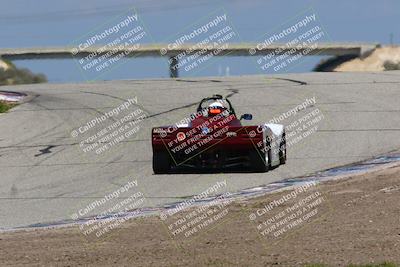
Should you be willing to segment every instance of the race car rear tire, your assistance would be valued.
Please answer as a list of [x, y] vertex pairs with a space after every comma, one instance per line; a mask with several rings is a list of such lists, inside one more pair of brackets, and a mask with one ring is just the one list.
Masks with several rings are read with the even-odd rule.
[[286, 140], [285, 133], [283, 133], [282, 138], [280, 145], [279, 156], [280, 164], [282, 165], [286, 163], [287, 154], [286, 153]]
[[252, 169], [253, 169], [258, 172], [265, 172], [271, 169], [271, 151], [269, 148], [268, 151], [266, 153], [262, 151], [256, 150], [250, 152], [250, 156], [251, 164]]
[[164, 174], [169, 172], [171, 167], [171, 163], [170, 156], [167, 151], [156, 151], [158, 152], [153, 152], [153, 170], [155, 174]]

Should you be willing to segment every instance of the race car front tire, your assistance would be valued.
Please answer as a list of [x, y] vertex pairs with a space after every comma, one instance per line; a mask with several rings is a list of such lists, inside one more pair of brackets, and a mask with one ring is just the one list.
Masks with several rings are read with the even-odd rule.
[[258, 172], [265, 172], [271, 169], [271, 151], [272, 150], [268, 149], [267, 152], [258, 150], [254, 150], [250, 151], [250, 157], [251, 165], [252, 169], [253, 169]]
[[171, 167], [171, 163], [170, 156], [167, 151], [154, 151], [153, 154], [153, 170], [155, 174], [164, 174], [169, 172]]

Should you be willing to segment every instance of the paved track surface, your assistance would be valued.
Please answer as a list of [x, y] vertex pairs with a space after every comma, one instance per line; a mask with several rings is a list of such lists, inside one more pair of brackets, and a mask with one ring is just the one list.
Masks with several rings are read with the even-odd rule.
[[[146, 198], [142, 206], [150, 207], [177, 201], [200, 193], [219, 181], [226, 180], [227, 186], [223, 191], [234, 191], [269, 183], [286, 178], [300, 176], [324, 169], [357, 161], [400, 148], [400, 72], [378, 73], [315, 73], [272, 76], [247, 76], [243, 77], [118, 81], [72, 84], [43, 84], [6, 87], [1, 89], [28, 93], [33, 96], [32, 100], [15, 108], [9, 113], [0, 115], [0, 229], [68, 219], [95, 201], [101, 199], [132, 180], [137, 180], [138, 186], [86, 214], [98, 214], [138, 191], [142, 191]], [[151, 149], [150, 130], [152, 126], [172, 124], [182, 119], [195, 109], [195, 104], [202, 98], [216, 93], [226, 95], [230, 94], [237, 113], [254, 113], [252, 124], [262, 123], [289, 110], [314, 95], [317, 103], [282, 122], [287, 125], [309, 112], [318, 108], [325, 117], [318, 124], [317, 131], [288, 148], [288, 160], [286, 165], [265, 173], [182, 174], [164, 175], [153, 175], [151, 165]], [[140, 123], [140, 131], [99, 155], [93, 151], [83, 152], [78, 143], [91, 135], [86, 133], [73, 138], [71, 132], [97, 117], [121, 104], [127, 99], [137, 96], [138, 104], [129, 108], [130, 112], [140, 107], [150, 116]], [[93, 128], [90, 133], [95, 133], [121, 118], [121, 114]]]

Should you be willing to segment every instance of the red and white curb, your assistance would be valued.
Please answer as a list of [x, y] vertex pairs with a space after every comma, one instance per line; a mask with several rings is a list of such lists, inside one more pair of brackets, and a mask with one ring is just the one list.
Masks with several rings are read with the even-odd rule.
[[0, 91], [0, 101], [12, 102], [17, 103], [15, 102], [20, 102], [24, 99], [23, 98], [27, 96], [26, 94], [22, 93], [13, 92], [7, 91]]

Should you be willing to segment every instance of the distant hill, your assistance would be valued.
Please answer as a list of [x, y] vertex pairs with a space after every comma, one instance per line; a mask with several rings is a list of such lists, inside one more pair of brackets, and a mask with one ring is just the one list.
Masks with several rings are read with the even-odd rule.
[[30, 70], [22, 68], [18, 68], [12, 63], [4, 59], [0, 59], [0, 85], [8, 85], [21, 84], [40, 83], [47, 82], [47, 77], [43, 74], [33, 74]]
[[331, 58], [323, 61], [318, 64], [314, 69], [314, 71], [373, 71], [398, 70], [400, 69], [400, 46], [389, 46], [385, 47], [381, 47], [376, 49], [371, 53], [367, 55], [362, 58], [358, 57], [354, 57], [344, 56]]

